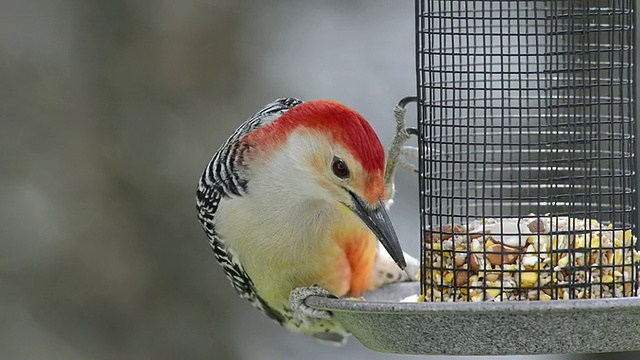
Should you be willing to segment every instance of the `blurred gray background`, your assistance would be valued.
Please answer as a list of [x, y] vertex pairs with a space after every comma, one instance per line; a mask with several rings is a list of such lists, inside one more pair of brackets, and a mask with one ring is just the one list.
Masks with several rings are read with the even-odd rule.
[[[195, 216], [193, 197], [196, 181], [211, 156], [236, 126], [273, 99], [282, 96], [334, 99], [353, 107], [371, 121], [386, 147], [391, 141], [393, 126], [391, 108], [400, 98], [415, 93], [413, 1], [366, 0], [338, 1], [129, 0], [0, 0], [0, 186], [0, 359], [382, 359], [403, 357], [372, 352], [353, 339], [343, 348], [330, 347], [280, 328], [238, 298], [214, 260]], [[401, 173], [397, 181], [398, 194], [391, 214], [406, 251], [417, 255], [419, 223], [416, 182], [413, 174]], [[570, 359], [566, 356], [544, 356], [525, 359]]]

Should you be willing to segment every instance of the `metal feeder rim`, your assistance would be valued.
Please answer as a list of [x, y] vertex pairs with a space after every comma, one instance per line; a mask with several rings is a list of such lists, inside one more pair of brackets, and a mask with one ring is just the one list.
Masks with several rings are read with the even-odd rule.
[[497, 311], [523, 312], [542, 311], [560, 311], [585, 309], [640, 308], [640, 297], [581, 299], [536, 301], [520, 301], [514, 300], [498, 302], [421, 302], [417, 303], [411, 302], [372, 301], [362, 300], [338, 299], [315, 296], [306, 299], [307, 304], [315, 309], [332, 311], [394, 313], [418, 314], [427, 313], [447, 313], [472, 312], [477, 314], [486, 313], [493, 313]]

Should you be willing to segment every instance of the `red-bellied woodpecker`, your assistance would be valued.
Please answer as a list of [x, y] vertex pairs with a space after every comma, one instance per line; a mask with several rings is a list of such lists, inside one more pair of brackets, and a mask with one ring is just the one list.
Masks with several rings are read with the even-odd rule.
[[393, 192], [393, 175], [397, 161], [390, 165], [385, 159], [383, 147], [369, 123], [357, 112], [336, 102], [325, 100], [303, 102], [293, 98], [282, 98], [271, 103], [240, 126], [217, 152], [206, 168], [198, 184], [196, 200], [198, 216], [208, 237], [215, 256], [240, 296], [274, 320], [289, 329], [311, 335], [326, 341], [343, 343], [349, 333], [328, 313], [305, 306], [304, 299], [312, 295], [335, 296], [353, 296], [391, 282], [414, 280], [417, 273], [417, 261], [403, 253], [386, 209]]

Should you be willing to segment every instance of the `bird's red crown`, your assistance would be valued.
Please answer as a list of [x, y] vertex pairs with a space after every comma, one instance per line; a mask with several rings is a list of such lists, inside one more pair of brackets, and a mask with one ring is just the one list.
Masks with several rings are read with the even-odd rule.
[[385, 159], [384, 150], [375, 132], [368, 122], [358, 113], [346, 106], [332, 100], [315, 100], [304, 102], [290, 109], [277, 120], [261, 129], [260, 134], [263, 141], [282, 143], [281, 141], [293, 131], [300, 126], [330, 134], [334, 140], [350, 151], [359, 162], [366, 172], [383, 171]]

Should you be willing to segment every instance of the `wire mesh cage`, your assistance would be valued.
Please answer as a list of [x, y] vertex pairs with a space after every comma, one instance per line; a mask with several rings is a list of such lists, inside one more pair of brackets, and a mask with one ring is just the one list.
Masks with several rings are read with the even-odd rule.
[[421, 292], [426, 301], [488, 301], [572, 299], [638, 296], [637, 241], [638, 207], [634, 71], [634, 0], [578, 0], [568, 1], [510, 0], [496, 1], [452, 0], [418, 0], [416, 9], [418, 94], [420, 99], [418, 115], [422, 242]]
[[[404, 97], [394, 109], [398, 139], [403, 140], [410, 134], [418, 136], [421, 237], [420, 283], [395, 283], [364, 294], [365, 301], [312, 297], [306, 300], [310, 307], [328, 311], [367, 347], [379, 351], [410, 354], [491, 355], [587, 353], [640, 350], [640, 321], [640, 311], [638, 231], [638, 158], [635, 98], [635, 0], [500, 0], [416, 0], [417, 97]], [[418, 99], [418, 127], [404, 129], [405, 105]], [[386, 158], [389, 166], [403, 152], [398, 148]]]
[[586, 353], [640, 350], [640, 292], [638, 288], [638, 195], [634, 55], [635, 2], [631, 0], [547, 0], [475, 1], [469, 0], [416, 0], [416, 40], [418, 127], [403, 129], [406, 105], [417, 100], [413, 95], [402, 99], [394, 109], [397, 131], [387, 162], [401, 161], [401, 145], [408, 135], [418, 135], [421, 236], [420, 284], [409, 282], [392, 284], [364, 294], [365, 301], [311, 297], [305, 301], [313, 308], [328, 311], [366, 347], [379, 351], [409, 354], [490, 355]]

